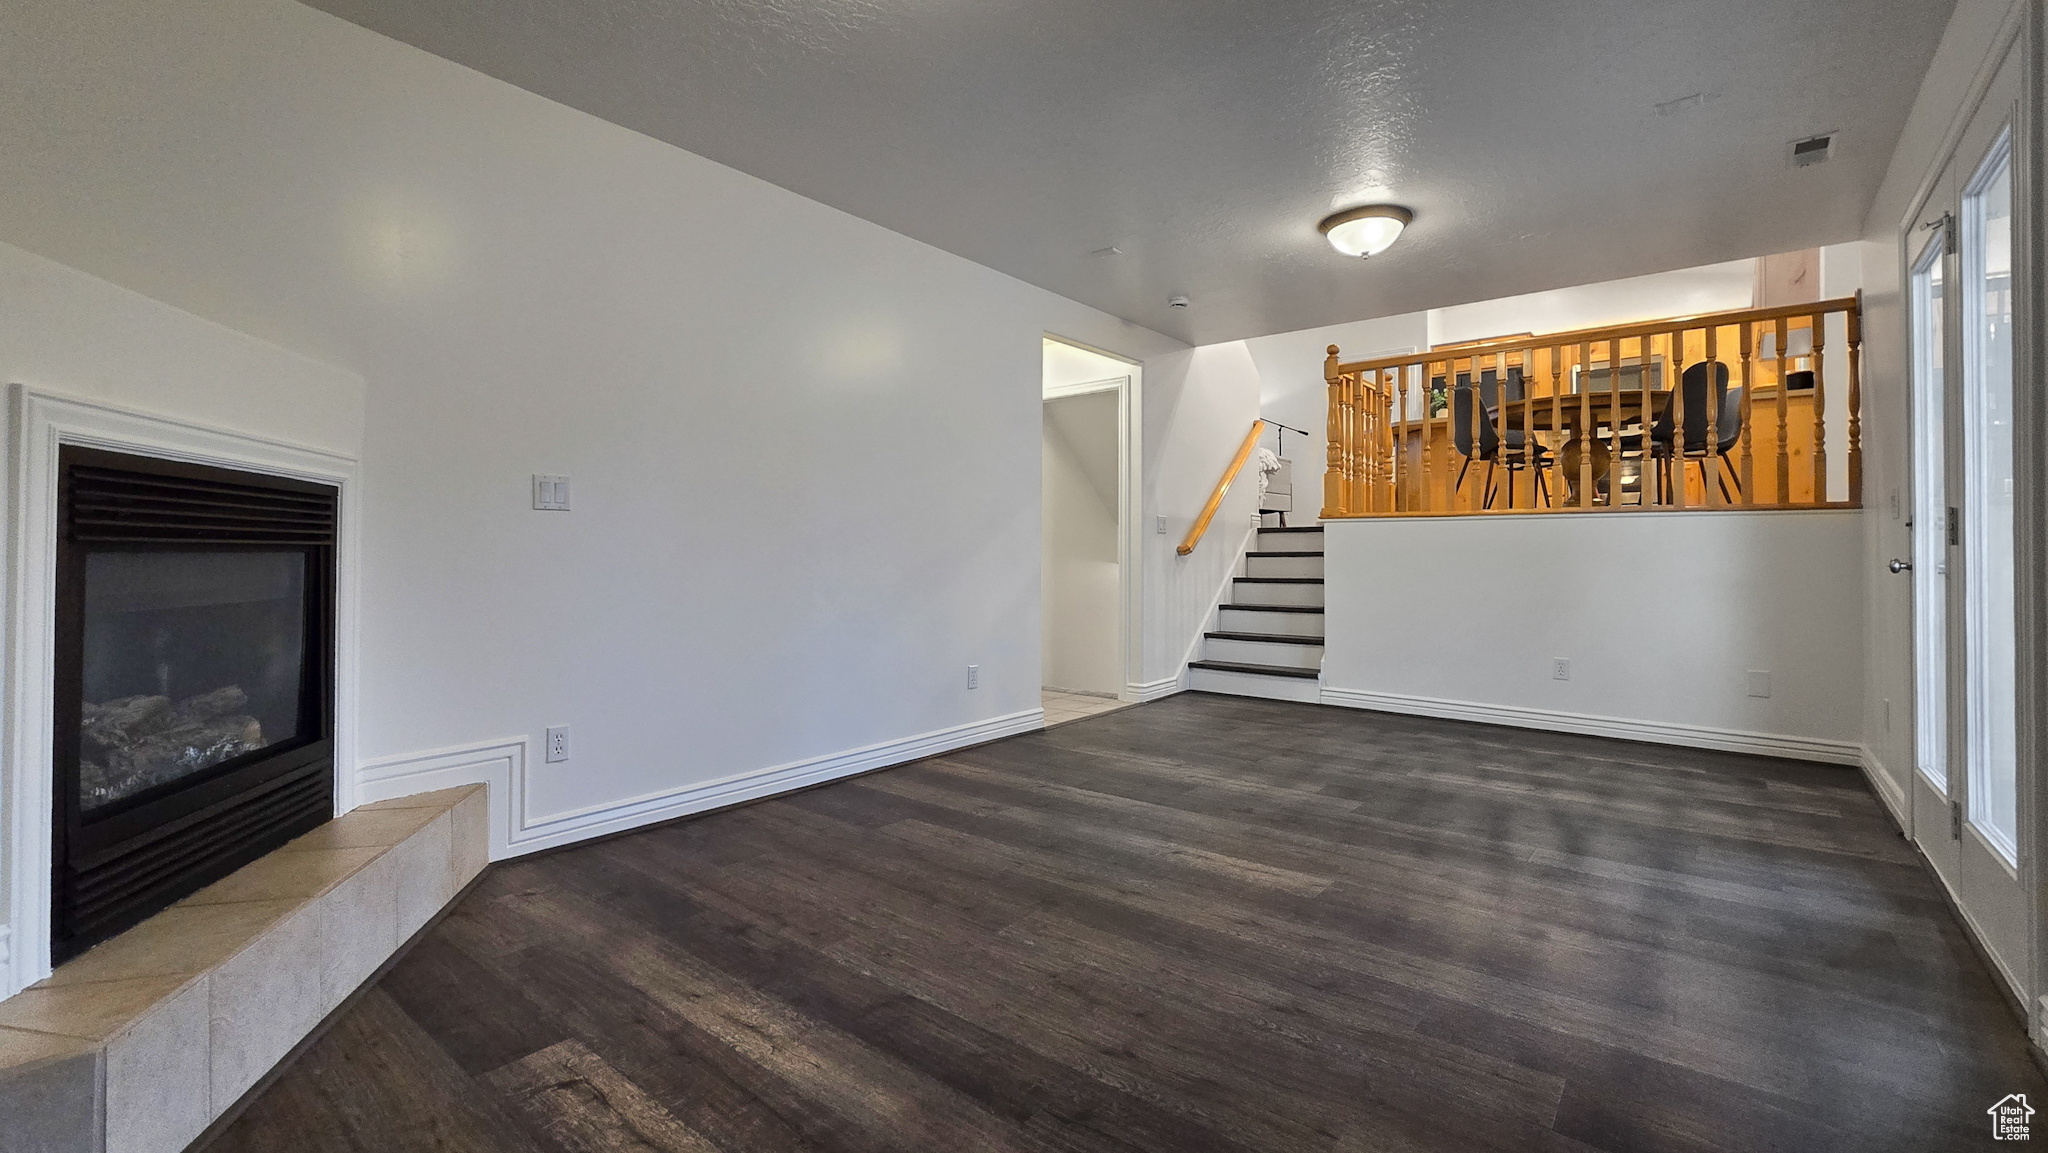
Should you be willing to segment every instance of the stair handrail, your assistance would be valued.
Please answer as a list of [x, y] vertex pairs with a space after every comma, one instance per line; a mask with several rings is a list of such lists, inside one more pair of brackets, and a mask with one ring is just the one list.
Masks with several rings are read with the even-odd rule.
[[1205, 533], [1236, 476], [1240, 472], [1251, 455], [1267, 422], [1262, 419], [1254, 419], [1250, 430], [1231, 462], [1222, 475], [1205, 505], [1191, 527], [1187, 535], [1177, 548], [1177, 555], [1184, 556], [1191, 554]]

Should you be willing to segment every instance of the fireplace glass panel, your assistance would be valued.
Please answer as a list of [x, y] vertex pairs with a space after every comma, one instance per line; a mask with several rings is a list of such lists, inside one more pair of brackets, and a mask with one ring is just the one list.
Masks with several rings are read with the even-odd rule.
[[300, 735], [306, 632], [306, 554], [298, 551], [93, 551], [85, 559], [79, 804], [84, 813]]

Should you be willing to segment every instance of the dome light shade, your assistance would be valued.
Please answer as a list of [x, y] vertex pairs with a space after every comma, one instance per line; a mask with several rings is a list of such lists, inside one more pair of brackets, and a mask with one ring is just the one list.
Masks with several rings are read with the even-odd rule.
[[1350, 256], [1369, 257], [1385, 250], [1398, 239], [1406, 225], [1412, 221], [1412, 212], [1400, 206], [1381, 204], [1348, 209], [1325, 218], [1318, 226], [1335, 250]]

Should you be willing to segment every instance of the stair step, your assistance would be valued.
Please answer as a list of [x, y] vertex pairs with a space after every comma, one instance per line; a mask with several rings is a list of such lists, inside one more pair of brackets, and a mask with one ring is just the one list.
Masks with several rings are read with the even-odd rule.
[[1189, 668], [1242, 674], [1283, 677], [1301, 679], [1317, 679], [1319, 674], [1318, 670], [1295, 667], [1277, 666], [1225, 661], [1198, 660], [1190, 662]]
[[1254, 642], [1265, 642], [1316, 646], [1321, 647], [1325, 641], [1322, 637], [1276, 633], [1229, 631], [1211, 631], [1203, 633], [1205, 638], [1212, 639]]
[[1322, 551], [1291, 551], [1269, 550], [1250, 550], [1246, 555], [1252, 558], [1310, 558], [1323, 557], [1327, 554]]
[[1257, 531], [1267, 533], [1319, 533], [1323, 531], [1323, 526], [1317, 525], [1315, 526], [1262, 526]]
[[1238, 611], [1292, 613], [1306, 613], [1321, 614], [1325, 612], [1324, 606], [1287, 605], [1244, 603], [1232, 603], [1219, 606], [1224, 610]]
[[1233, 578], [1238, 583], [1283, 584], [1325, 584], [1324, 578], [1318, 577], [1254, 577], [1246, 576]]

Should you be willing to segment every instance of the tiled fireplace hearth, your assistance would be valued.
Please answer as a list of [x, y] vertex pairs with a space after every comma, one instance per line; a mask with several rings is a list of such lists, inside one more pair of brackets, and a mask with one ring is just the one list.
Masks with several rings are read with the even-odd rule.
[[474, 878], [488, 862], [488, 820], [484, 786], [475, 785], [366, 805], [298, 838], [58, 968], [52, 975], [0, 1004], [0, 1150], [18, 1153], [176, 1153], [234, 1104]]

